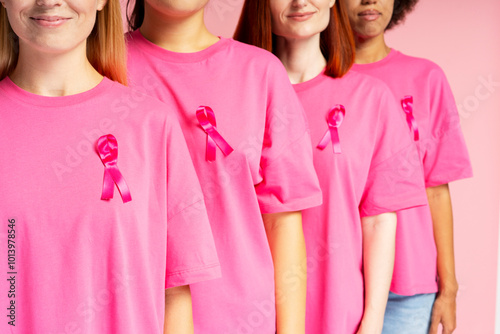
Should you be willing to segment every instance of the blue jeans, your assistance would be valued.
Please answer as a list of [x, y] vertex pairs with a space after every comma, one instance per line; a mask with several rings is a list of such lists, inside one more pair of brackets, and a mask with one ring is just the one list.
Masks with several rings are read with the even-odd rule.
[[420, 294], [412, 296], [404, 296], [395, 294], [390, 292], [387, 306], [385, 314], [382, 334], [428, 334], [431, 322], [431, 317], [433, 305], [436, 297], [436, 293], [426, 294]]

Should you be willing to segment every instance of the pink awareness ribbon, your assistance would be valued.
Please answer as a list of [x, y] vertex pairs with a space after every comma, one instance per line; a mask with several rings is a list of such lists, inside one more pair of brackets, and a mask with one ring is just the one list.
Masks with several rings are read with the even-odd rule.
[[217, 130], [216, 125], [216, 121], [214, 111], [210, 107], [206, 106], [199, 106], [196, 112], [196, 115], [199, 123], [207, 134], [207, 140], [206, 157], [209, 162], [215, 161], [216, 157], [216, 145], [220, 148], [224, 155], [226, 156], [233, 152], [233, 148], [227, 143]]
[[129, 188], [123, 176], [119, 170], [117, 164], [118, 150], [118, 146], [116, 138], [113, 135], [109, 134], [100, 137], [97, 142], [97, 150], [105, 168], [102, 194], [101, 199], [105, 200], [113, 198], [114, 188], [115, 183], [121, 195], [124, 204], [132, 200]]
[[413, 114], [413, 97], [408, 95], [404, 97], [401, 101], [403, 110], [406, 114], [407, 122], [410, 128], [410, 130], [413, 130], [414, 136], [414, 141], [418, 141], [419, 139], [419, 132], [416, 120]]
[[327, 117], [327, 121], [329, 128], [318, 145], [317, 147], [322, 150], [327, 146], [331, 139], [333, 148], [335, 154], [341, 154], [341, 149], [340, 140], [338, 130], [343, 121], [345, 117], [345, 109], [343, 105], [338, 104], [333, 107], [329, 112]]

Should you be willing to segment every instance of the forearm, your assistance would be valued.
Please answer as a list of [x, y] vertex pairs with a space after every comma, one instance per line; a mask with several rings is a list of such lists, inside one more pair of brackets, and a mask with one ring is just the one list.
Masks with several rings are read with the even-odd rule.
[[171, 288], [165, 290], [165, 311], [164, 334], [194, 334], [194, 329], [192, 311], [192, 306], [191, 295], [189, 286], [182, 286], [180, 287]]
[[395, 249], [395, 240], [397, 220], [395, 213], [386, 213], [380, 215], [362, 218], [363, 240], [363, 256], [365, 288], [365, 308], [361, 328], [363, 333], [382, 333], [384, 314], [387, 303], [394, 265]]
[[427, 195], [433, 223], [434, 237], [437, 250], [437, 269], [439, 280], [440, 293], [448, 294], [455, 296], [457, 292], [458, 288], [455, 271], [454, 247], [453, 230], [453, 218], [450, 194], [448, 184], [427, 188]]
[[288, 212], [290, 213], [264, 214], [263, 216], [265, 227], [274, 264], [275, 276], [276, 297], [277, 329], [277, 334], [301, 334], [305, 333], [306, 278], [307, 276], [305, 242], [302, 227], [302, 220], [300, 212]]
[[458, 284], [456, 279], [455, 270], [453, 230], [453, 218], [450, 194], [448, 184], [427, 188], [427, 193], [429, 205], [433, 223], [434, 237], [437, 250], [437, 269], [439, 281], [439, 291], [433, 306], [430, 333], [437, 334], [440, 323], [443, 329], [443, 334], [450, 334], [456, 329], [456, 298], [458, 290]]

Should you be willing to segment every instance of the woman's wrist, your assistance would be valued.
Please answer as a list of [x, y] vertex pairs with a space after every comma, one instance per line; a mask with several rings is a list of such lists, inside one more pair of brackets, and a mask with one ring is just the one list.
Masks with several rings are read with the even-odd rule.
[[455, 277], [452, 277], [445, 280], [440, 279], [439, 282], [439, 294], [442, 296], [455, 298], [458, 292], [459, 288], [458, 282], [457, 281]]
[[360, 327], [360, 332], [364, 334], [372, 333], [375, 334], [379, 334], [382, 332], [383, 326], [384, 314], [378, 314], [381, 312], [371, 312], [367, 310], [366, 309], [362, 319]]
[[451, 274], [444, 277], [442, 276], [444, 275], [439, 275], [439, 291], [447, 292], [456, 294], [458, 291], [458, 282], [456, 276]]

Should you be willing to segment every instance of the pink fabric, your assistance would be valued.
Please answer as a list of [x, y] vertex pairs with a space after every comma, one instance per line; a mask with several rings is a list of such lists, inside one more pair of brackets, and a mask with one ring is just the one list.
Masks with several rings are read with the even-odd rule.
[[409, 161], [417, 152], [407, 131], [405, 119], [388, 88], [381, 81], [351, 71], [339, 80], [321, 74], [311, 80], [294, 86], [296, 91], [306, 110], [313, 144], [319, 143], [328, 127], [327, 117], [332, 107], [339, 104], [345, 107], [345, 116], [338, 130], [342, 152], [336, 155], [331, 149], [314, 148], [314, 163], [323, 192], [323, 206], [303, 211], [303, 220], [308, 256], [307, 334], [333, 333], [352, 334], [356, 332], [363, 315], [364, 285], [362, 263], [362, 234], [361, 217], [376, 215], [425, 204], [426, 200], [421, 168], [410, 166]]
[[[312, 147], [302, 107], [289, 82], [286, 72], [278, 59], [266, 51], [228, 39], [223, 39], [201, 52], [182, 54], [167, 51], [151, 43], [137, 31], [127, 35], [130, 84], [142, 88], [178, 110], [182, 128], [202, 186], [223, 272], [223, 279], [192, 285], [195, 333], [240, 334], [275, 334], [274, 269], [261, 214], [300, 210], [319, 205], [321, 201], [321, 193], [312, 161]], [[219, 151], [214, 162], [206, 160], [207, 135], [195, 116], [199, 105], [211, 107], [216, 116], [217, 130], [234, 151], [226, 156]]]
[[[460, 126], [458, 113], [452, 92], [443, 71], [435, 64], [427, 60], [407, 56], [393, 49], [388, 56], [379, 62], [354, 66], [354, 70], [377, 77], [386, 83], [400, 102], [407, 95], [413, 96], [413, 114], [418, 125], [420, 139], [416, 143], [421, 157], [412, 160], [412, 165], [423, 165], [426, 188], [473, 176], [467, 150]], [[391, 291], [403, 295], [410, 295], [437, 292], [437, 256], [429, 207], [425, 206], [398, 212], [396, 259]], [[407, 124], [406, 130], [411, 131]]]
[[[201, 197], [201, 190], [178, 122], [170, 108], [156, 100], [106, 79], [89, 92], [63, 97], [45, 97], [31, 94], [14, 85], [8, 78], [0, 82], [0, 125], [0, 185], [1, 255], [6, 253], [5, 225], [10, 218], [16, 220], [16, 295], [16, 327], [7, 326], [5, 315], [0, 325], [0, 332], [25, 334], [42, 333], [164, 333], [164, 289], [220, 277], [220, 268], [208, 219]], [[109, 200], [101, 200], [104, 167], [96, 148], [97, 140], [106, 133], [115, 136], [119, 145], [118, 166], [132, 193], [132, 200], [125, 204], [119, 196]], [[6, 293], [4, 270], [0, 287]], [[6, 296], [2, 295], [2, 308], [7, 306]]]

